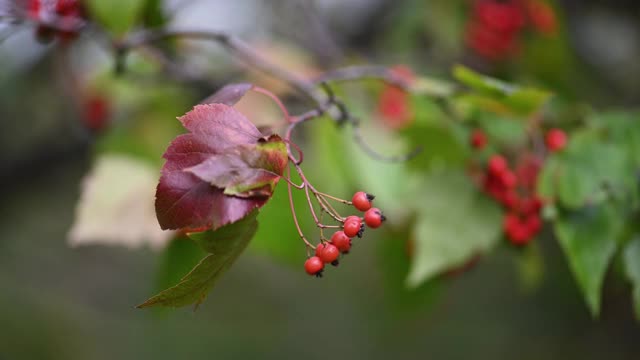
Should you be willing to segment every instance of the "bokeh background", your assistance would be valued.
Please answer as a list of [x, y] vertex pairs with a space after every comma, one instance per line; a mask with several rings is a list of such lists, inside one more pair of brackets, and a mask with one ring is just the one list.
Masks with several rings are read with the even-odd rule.
[[[151, 246], [69, 245], [69, 233], [75, 218], [83, 180], [101, 153], [124, 152], [157, 164], [169, 140], [180, 130], [174, 119], [208, 94], [207, 84], [149, 77], [145, 65], [132, 61], [141, 71], [123, 79], [113, 76], [113, 58], [100, 39], [81, 37], [64, 53], [58, 43], [41, 44], [34, 39], [33, 26], [27, 23], [16, 26], [3, 25], [0, 57], [0, 359], [171, 359], [175, 358], [258, 359], [266, 358], [345, 359], [471, 359], [636, 359], [640, 357], [640, 326], [631, 312], [629, 285], [612, 275], [606, 279], [601, 318], [591, 318], [558, 245], [546, 229], [536, 242], [535, 251], [540, 254], [532, 264], [516, 249], [505, 246], [484, 257], [469, 270], [440, 277], [411, 291], [403, 286], [409, 266], [406, 247], [409, 231], [397, 225], [367, 236], [340, 266], [321, 280], [310, 279], [301, 269], [305, 249], [297, 240], [282, 186], [262, 214], [258, 237], [195, 313], [190, 308], [168, 311], [138, 310], [133, 307], [164, 286], [176, 281], [201, 254], [189, 241], [174, 241], [167, 250]], [[468, 45], [466, 30], [473, 11], [472, 1], [454, 0], [317, 0], [250, 1], [174, 0], [162, 5], [171, 25], [223, 30], [241, 36], [275, 60], [303, 73], [315, 73], [355, 60], [385, 65], [406, 64], [418, 72], [447, 78], [452, 64], [462, 63], [488, 74], [553, 90], [559, 98], [599, 108], [631, 108], [640, 104], [640, 3], [630, 0], [604, 1], [568, 0], [550, 2], [558, 21], [553, 35], [523, 34], [517, 51], [498, 60], [482, 57]], [[348, 195], [362, 184], [358, 177], [373, 174], [343, 173], [323, 159], [324, 140], [315, 137], [332, 133], [324, 124], [302, 136], [308, 168], [317, 187]], [[184, 66], [206, 72], [215, 84], [246, 78], [272, 88], [283, 85], [247, 72], [216, 46], [194, 44], [181, 56]], [[112, 131], [94, 132], [78, 99], [97, 94], [108, 98]], [[400, 184], [391, 167], [375, 176]], [[267, 124], [273, 116], [271, 108], [255, 115]], [[398, 206], [383, 194], [378, 194], [382, 205]], [[293, 109], [304, 109], [294, 97], [289, 101]]]

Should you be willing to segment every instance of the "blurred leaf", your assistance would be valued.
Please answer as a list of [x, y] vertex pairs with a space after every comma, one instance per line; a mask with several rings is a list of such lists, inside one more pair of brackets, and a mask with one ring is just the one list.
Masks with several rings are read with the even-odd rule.
[[255, 233], [258, 225], [256, 218], [258, 211], [254, 210], [244, 218], [234, 223], [223, 226], [217, 230], [190, 234], [189, 236], [210, 254], [203, 259], [176, 285], [152, 297], [136, 307], [143, 308], [157, 306], [179, 307], [193, 304], [197, 306], [202, 303], [213, 286], [223, 273], [227, 271], [244, 250]]
[[635, 237], [626, 247], [623, 254], [626, 274], [633, 286], [633, 300], [635, 313], [638, 320], [640, 320], [640, 237]]
[[609, 264], [616, 250], [618, 238], [621, 234], [623, 220], [614, 210], [611, 206], [605, 205], [598, 207], [588, 208], [560, 216], [555, 224], [555, 233], [568, 260], [571, 269], [583, 293], [586, 302], [593, 316], [598, 316], [600, 308], [600, 294], [603, 281]]
[[619, 192], [626, 196], [634, 192], [636, 179], [635, 170], [632, 164], [631, 156], [624, 147], [614, 143], [606, 143], [599, 139], [597, 134], [589, 130], [583, 130], [575, 133], [570, 140], [568, 147], [561, 152], [550, 157], [544, 167], [539, 179], [538, 188], [541, 195], [547, 198], [556, 198], [566, 207], [574, 209], [580, 208], [588, 204], [597, 204], [607, 199], [604, 192], [607, 188], [615, 192]]
[[423, 310], [434, 304], [443, 290], [445, 284], [439, 279], [433, 279], [422, 284], [418, 287], [413, 289], [409, 289], [403, 284], [409, 271], [415, 245], [415, 241], [410, 236], [410, 226], [396, 227], [403, 231], [390, 230], [386, 230], [392, 232], [381, 238], [378, 247], [381, 271], [383, 272], [385, 289], [384, 294], [391, 307], [395, 315], [409, 315], [414, 314], [418, 310]]
[[93, 18], [100, 22], [103, 26], [116, 35], [122, 35], [131, 29], [139, 19], [141, 13], [145, 6], [145, 0], [112, 0], [108, 1], [100, 0], [87, 0], [85, 2]]
[[501, 95], [507, 95], [512, 93], [517, 89], [515, 86], [503, 81], [487, 76], [481, 74], [461, 65], [457, 65], [453, 67], [453, 77], [465, 85], [481, 93], [485, 94], [498, 96]]
[[544, 265], [540, 247], [538, 242], [532, 242], [522, 250], [522, 255], [517, 257], [516, 258], [520, 282], [523, 291], [528, 292], [532, 292], [539, 288], [542, 283], [544, 275]]
[[419, 194], [415, 194], [414, 200], [417, 207], [418, 215], [415, 231], [415, 254], [407, 281], [408, 285], [414, 287], [448, 269], [463, 265], [470, 257], [486, 251], [496, 245], [500, 238], [502, 214], [495, 204], [484, 197], [478, 196], [475, 186], [463, 172], [450, 172], [431, 175], [425, 179]]
[[146, 0], [145, 3], [143, 13], [143, 20], [145, 27], [151, 28], [164, 26], [168, 19], [164, 13], [162, 6], [163, 6], [164, 2], [163, 0]]
[[480, 74], [468, 68], [458, 65], [453, 68], [453, 74], [455, 78], [475, 91], [474, 93], [459, 96], [457, 100], [468, 102], [479, 108], [500, 114], [509, 114], [525, 116], [537, 111], [551, 96], [550, 92], [537, 89], [516, 86], [500, 80]]
[[157, 169], [143, 161], [123, 155], [105, 154], [97, 158], [93, 168], [83, 181], [81, 196], [77, 205], [76, 216], [68, 237], [70, 246], [93, 245], [97, 244], [125, 246], [132, 248], [148, 245], [156, 249], [163, 247], [175, 232], [161, 230], [156, 218], [153, 206], [154, 198], [154, 188], [157, 182]]

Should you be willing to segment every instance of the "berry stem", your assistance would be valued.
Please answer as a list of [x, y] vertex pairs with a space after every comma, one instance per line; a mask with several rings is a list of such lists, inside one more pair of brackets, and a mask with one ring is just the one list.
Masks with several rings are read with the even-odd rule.
[[[316, 247], [309, 243], [302, 231], [298, 222], [292, 195], [292, 188], [291, 183], [287, 182], [287, 186], [289, 198], [289, 202], [290, 208], [295, 225], [297, 230], [300, 237], [304, 242], [307, 246], [307, 252], [309, 252], [309, 248], [314, 249]], [[290, 168], [291, 167], [287, 166], [288, 177], [292, 176], [291, 175]]]

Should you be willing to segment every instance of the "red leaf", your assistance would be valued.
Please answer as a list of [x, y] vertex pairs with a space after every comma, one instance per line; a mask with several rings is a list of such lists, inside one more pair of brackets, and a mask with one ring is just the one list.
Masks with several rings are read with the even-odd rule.
[[156, 214], [162, 229], [180, 229], [192, 232], [218, 228], [226, 224], [238, 221], [254, 209], [263, 206], [270, 196], [287, 163], [286, 147], [278, 136], [272, 136], [265, 140], [253, 124], [234, 108], [223, 104], [199, 105], [179, 119], [191, 133], [178, 136], [170, 145], [164, 155], [166, 159], [156, 193]]

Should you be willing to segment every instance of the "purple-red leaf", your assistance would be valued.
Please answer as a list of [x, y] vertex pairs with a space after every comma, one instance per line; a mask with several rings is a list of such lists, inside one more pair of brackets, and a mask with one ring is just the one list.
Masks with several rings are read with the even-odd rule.
[[287, 154], [285, 144], [277, 135], [264, 139], [255, 126], [233, 107], [222, 104], [199, 105], [179, 119], [190, 133], [178, 136], [170, 145], [164, 155], [166, 159], [156, 193], [156, 214], [162, 229], [180, 229], [192, 232], [218, 228], [226, 224], [238, 221], [254, 209], [263, 206], [270, 196], [287, 163]]
[[207, 104], [216, 103], [223, 104], [231, 106], [235, 105], [253, 86], [252, 84], [248, 83], [240, 83], [236, 84], [230, 84], [225, 86], [209, 97], [201, 102]]

